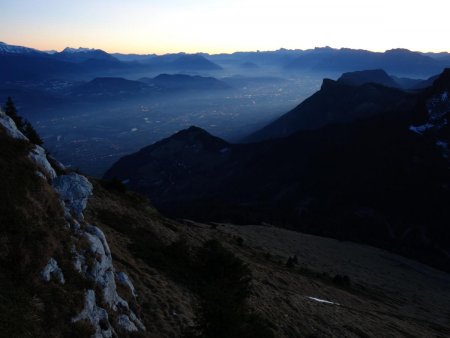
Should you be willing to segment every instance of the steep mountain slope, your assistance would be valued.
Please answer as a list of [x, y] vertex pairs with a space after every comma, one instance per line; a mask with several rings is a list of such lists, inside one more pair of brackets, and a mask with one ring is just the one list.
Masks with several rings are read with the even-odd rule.
[[[331, 125], [315, 130], [298, 132], [286, 138], [250, 144], [228, 144], [196, 128], [191, 128], [121, 159], [105, 174], [107, 178], [116, 177], [125, 181], [130, 188], [146, 194], [159, 209], [168, 214], [179, 217], [203, 220], [221, 220], [245, 223], [256, 222], [270, 222], [302, 231], [385, 247], [445, 269], [449, 267], [450, 234], [448, 230], [450, 193], [448, 183], [450, 179], [447, 157], [448, 137], [444, 128], [446, 105], [439, 103], [429, 117], [426, 102], [435, 102], [433, 91], [414, 95], [375, 85], [364, 85], [360, 87], [344, 86], [331, 82], [331, 88], [323, 88], [319, 93], [330, 106], [344, 93], [375, 93], [381, 111], [374, 110], [362, 100], [354, 99], [357, 106], [368, 107], [367, 111], [349, 106], [351, 112], [367, 118], [344, 124]], [[428, 127], [426, 119], [432, 119], [432, 125], [441, 133], [429, 137], [420, 133]], [[439, 78], [448, 85], [446, 72]], [[434, 88], [446, 88], [437, 81]], [[324, 97], [325, 92], [330, 92], [332, 97]], [[389, 107], [380, 106], [383, 101]]]
[[391, 112], [401, 113], [403, 111], [409, 110], [414, 103], [414, 96], [394, 88], [385, 87], [371, 82], [370, 78], [364, 72], [357, 80], [355, 74], [345, 74], [337, 81], [325, 79], [320, 90], [292, 110], [248, 137], [245, 141], [250, 142], [286, 137], [301, 130], [314, 130], [330, 124], [347, 124], [356, 121]]
[[[268, 337], [361, 337], [397, 336], [442, 337], [450, 335], [448, 275], [404, 258], [373, 248], [302, 234], [267, 226], [236, 226], [225, 224], [206, 225], [188, 221], [180, 223], [161, 216], [144, 197], [128, 191], [117, 181], [96, 181], [67, 170], [42, 149], [28, 142], [7, 116], [0, 112], [0, 175], [4, 180], [0, 192], [0, 335], [8, 337], [181, 337], [187, 334], [192, 337], [224, 338], [235, 337], [257, 338]], [[188, 137], [191, 154], [205, 151], [215, 153], [230, 145], [195, 128], [179, 134], [176, 142], [160, 144], [176, 154], [181, 140]]]
[[[1, 332], [11, 336], [80, 336], [111, 337], [117, 334], [128, 336], [131, 332], [145, 331], [145, 327], [136, 315], [131, 283], [119, 292], [117, 285], [123, 279], [128, 279], [127, 274], [115, 270], [107, 240], [99, 228], [87, 222], [83, 214], [88, 199], [92, 192], [92, 185], [85, 177], [75, 173], [67, 173], [59, 163], [47, 157], [44, 149], [29, 142], [7, 115], [0, 111], [0, 130], [2, 141], [2, 174], [6, 183], [1, 187], [2, 209], [0, 214], [2, 231], [1, 258], [2, 270], [1, 275], [3, 307], [1, 313]], [[27, 310], [22, 326], [20, 316], [14, 319], [15, 311], [22, 311], [21, 307]]]

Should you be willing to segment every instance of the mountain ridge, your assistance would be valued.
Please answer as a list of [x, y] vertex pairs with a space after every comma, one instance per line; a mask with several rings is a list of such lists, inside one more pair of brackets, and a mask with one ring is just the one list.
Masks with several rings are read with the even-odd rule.
[[[427, 89], [420, 93], [405, 93], [397, 89], [371, 84], [365, 84], [359, 87], [343, 86], [346, 93], [360, 90], [393, 95], [393, 101], [377, 99], [378, 103], [385, 102], [384, 109], [346, 123], [330, 123], [314, 129], [299, 131], [287, 137], [248, 144], [227, 144], [222, 153], [218, 148], [208, 152], [204, 147], [193, 150], [180, 137], [181, 133], [146, 148], [145, 152], [138, 152], [120, 160], [105, 174], [105, 178], [116, 177], [127, 182], [129, 187], [147, 195], [162, 211], [172, 216], [209, 221], [217, 220], [247, 223], [270, 222], [302, 231], [381, 246], [444, 268], [449, 235], [444, 226], [449, 216], [444, 206], [450, 199], [446, 183], [449, 178], [448, 163], [441, 145], [449, 141], [445, 133], [425, 135], [411, 130], [411, 124], [426, 123], [429, 118], [423, 97], [433, 100]], [[322, 90], [337, 87], [341, 90], [343, 85], [326, 79]], [[164, 144], [177, 144], [173, 151], [168, 151]], [[436, 216], [426, 222], [428, 212]], [[440, 123], [444, 123], [443, 115], [439, 113]], [[398, 98], [405, 101], [398, 105]], [[134, 168], [131, 173], [126, 167]]]

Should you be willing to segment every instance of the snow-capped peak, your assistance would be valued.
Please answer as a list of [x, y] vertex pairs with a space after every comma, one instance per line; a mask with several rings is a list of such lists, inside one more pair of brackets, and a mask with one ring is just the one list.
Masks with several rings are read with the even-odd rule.
[[0, 53], [7, 54], [29, 54], [42, 53], [42, 52], [35, 49], [21, 46], [11, 45], [7, 44], [3, 42], [0, 42]]
[[85, 53], [89, 52], [96, 51], [96, 49], [86, 48], [81, 47], [77, 48], [66, 47], [62, 52], [65, 53]]

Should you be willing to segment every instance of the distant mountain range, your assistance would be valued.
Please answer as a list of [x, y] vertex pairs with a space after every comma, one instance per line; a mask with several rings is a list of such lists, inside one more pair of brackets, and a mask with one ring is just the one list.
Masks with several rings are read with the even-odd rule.
[[194, 126], [121, 159], [106, 173], [105, 178], [119, 177], [131, 188], [146, 194], [163, 211], [177, 217], [246, 223], [269, 222], [303, 231], [349, 240], [359, 241], [391, 249], [448, 270], [450, 234], [448, 227], [450, 220], [449, 155], [450, 83], [450, 70], [446, 70], [436, 80], [432, 86], [417, 92], [407, 92], [373, 83], [364, 83], [353, 86], [344, 83], [349, 77], [337, 81], [325, 80], [321, 90], [282, 118], [309, 123], [308, 130], [295, 131], [288, 137], [248, 144], [230, 144]]
[[25, 47], [8, 45], [0, 42], [0, 81], [19, 81], [40, 80], [58, 78], [74, 78], [79, 79], [84, 77], [101, 76], [110, 76], [115, 73], [152, 71], [156, 72], [165, 70], [176, 71], [212, 71], [222, 69], [219, 65], [215, 64], [199, 54], [174, 54], [145, 58], [145, 62], [135, 62], [123, 61], [99, 49], [74, 48], [66, 48], [62, 52], [48, 53]]
[[80, 48], [76, 49], [67, 47], [61, 52], [51, 54], [54, 58], [62, 61], [77, 62], [81, 62], [89, 60], [102, 60], [120, 62], [115, 57], [101, 50], [97, 49], [92, 49]]
[[139, 81], [149, 84], [157, 86], [161, 88], [173, 90], [206, 90], [223, 89], [227, 89], [231, 87], [224, 82], [215, 78], [211, 77], [193, 76], [182, 74], [161, 74], [153, 78], [143, 78]]
[[180, 74], [162, 74], [152, 78], [143, 78], [138, 81], [128, 80], [123, 78], [109, 77], [96, 78], [91, 81], [75, 86], [69, 90], [68, 94], [72, 97], [76, 97], [86, 99], [105, 99], [112, 100], [120, 98], [129, 98], [134, 96], [145, 95], [164, 94], [177, 93], [181, 91], [206, 91], [227, 89], [231, 87], [220, 80], [210, 77], [195, 76]]
[[96, 73], [96, 76], [111, 76], [111, 72], [124, 71], [142, 72], [150, 70], [158, 72], [169, 71], [219, 71], [228, 66], [233, 65], [243, 70], [254, 71], [261, 69], [265, 66], [274, 66], [286, 72], [299, 71], [328, 72], [345, 72], [372, 69], [383, 69], [396, 76], [409, 77], [428, 77], [441, 72], [446, 67], [450, 67], [450, 53], [425, 53], [415, 52], [404, 49], [394, 49], [382, 53], [344, 48], [340, 49], [335, 49], [328, 47], [305, 50], [291, 50], [281, 49], [276, 51], [258, 52], [238, 52], [230, 54], [220, 54], [212, 55], [204, 53], [192, 54], [179, 53], [165, 55], [110, 54], [98, 49], [76, 48], [67, 48], [60, 52], [46, 52], [20, 46], [16, 46], [0, 43], [0, 81], [28, 80], [45, 79], [64, 76], [81, 77], [85, 74]]

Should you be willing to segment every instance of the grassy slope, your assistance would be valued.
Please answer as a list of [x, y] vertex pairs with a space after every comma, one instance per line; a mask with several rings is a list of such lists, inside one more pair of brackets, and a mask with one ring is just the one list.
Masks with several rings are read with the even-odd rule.
[[[402, 257], [371, 247], [293, 232], [277, 228], [260, 226], [207, 225], [190, 222], [176, 222], [160, 216], [145, 200], [131, 193], [109, 191], [97, 183], [87, 212], [88, 218], [104, 230], [110, 243], [116, 265], [129, 271], [139, 294], [138, 301], [150, 337], [170, 337], [179, 336], [183, 329], [194, 322], [198, 297], [189, 286], [189, 274], [180, 276], [177, 266], [177, 254], [163, 249], [178, 240], [192, 247], [197, 247], [209, 239], [217, 239], [249, 265], [253, 275], [253, 284], [250, 305], [254, 310], [272, 323], [277, 337], [444, 337], [450, 335], [450, 275]], [[299, 263], [290, 269], [285, 266], [287, 257], [297, 255]], [[306, 297], [314, 297], [340, 303], [336, 305], [320, 303]], [[349, 276], [350, 285], [336, 281], [335, 275]], [[148, 254], [143, 256], [139, 248], [146, 248]]]
[[[88, 284], [74, 271], [70, 253], [70, 237], [66, 229], [62, 209], [57, 195], [47, 182], [36, 175], [37, 168], [27, 157], [31, 146], [28, 142], [10, 138], [0, 127], [0, 175], [1, 179], [0, 190], [0, 337], [47, 337], [52, 336], [83, 337], [91, 331], [82, 324], [70, 325], [70, 320], [82, 309], [84, 298], [84, 289]], [[54, 282], [46, 283], [40, 280], [40, 273], [51, 257], [55, 258], [64, 272], [67, 281], [65, 285]]]

